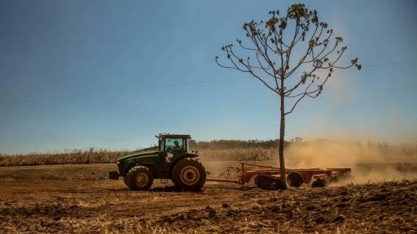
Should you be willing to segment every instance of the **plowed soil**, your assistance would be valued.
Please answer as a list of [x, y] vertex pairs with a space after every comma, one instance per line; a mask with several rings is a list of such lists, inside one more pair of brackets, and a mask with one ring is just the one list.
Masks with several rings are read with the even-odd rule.
[[199, 192], [182, 192], [173, 188], [171, 183], [165, 184], [156, 179], [151, 191], [131, 191], [125, 187], [122, 180], [112, 181], [107, 179], [107, 172], [116, 168], [113, 164], [101, 165], [72, 165], [54, 166], [6, 167], [0, 168], [0, 233], [417, 233], [417, 180], [406, 180], [378, 183], [354, 184], [350, 183], [333, 187], [319, 188], [302, 187], [289, 189], [285, 191], [265, 191], [251, 185], [245, 188], [232, 184], [207, 182], [203, 190]]

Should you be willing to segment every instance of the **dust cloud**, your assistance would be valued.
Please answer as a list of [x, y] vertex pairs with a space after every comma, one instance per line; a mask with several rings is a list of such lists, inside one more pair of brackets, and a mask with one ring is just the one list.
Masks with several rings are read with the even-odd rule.
[[286, 150], [286, 164], [287, 168], [315, 168], [348, 167], [352, 169], [353, 179], [345, 182], [351, 183], [351, 182], [360, 184], [374, 182], [408, 180], [417, 179], [417, 144], [403, 145], [390, 145], [386, 143], [372, 143], [347, 142], [324, 140], [316, 140], [318, 141], [301, 142], [295, 143], [289, 146]]

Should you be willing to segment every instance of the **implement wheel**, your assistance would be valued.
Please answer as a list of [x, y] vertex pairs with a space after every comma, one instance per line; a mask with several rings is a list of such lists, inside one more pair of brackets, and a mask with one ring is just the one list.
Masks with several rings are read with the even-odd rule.
[[279, 179], [274, 179], [266, 176], [260, 175], [259, 175], [255, 177], [255, 183], [259, 188], [267, 190], [276, 190], [283, 189], [282, 181]]
[[287, 182], [289, 186], [293, 187], [297, 187], [297, 188], [301, 186], [304, 181], [304, 179], [302, 175], [298, 172], [292, 172], [287, 175]]
[[129, 171], [126, 177], [125, 175], [124, 181], [125, 183], [130, 189], [135, 190], [147, 190], [152, 186], [153, 180], [153, 176], [149, 169], [149, 168], [142, 166], [136, 166], [129, 170]]
[[176, 186], [182, 189], [187, 190], [200, 190], [206, 182], [206, 172], [204, 166], [197, 159], [191, 158], [184, 158], [176, 163], [172, 171], [172, 180]]
[[327, 187], [328, 183], [328, 180], [324, 178], [318, 178], [320, 179], [316, 179], [311, 185], [311, 187], [315, 188], [316, 187]]

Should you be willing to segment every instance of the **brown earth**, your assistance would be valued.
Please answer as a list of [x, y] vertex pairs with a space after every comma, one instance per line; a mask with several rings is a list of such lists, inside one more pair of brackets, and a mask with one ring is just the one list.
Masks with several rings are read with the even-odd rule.
[[174, 190], [171, 183], [162, 184], [157, 179], [151, 191], [141, 192], [128, 190], [121, 180], [113, 181], [107, 179], [107, 172], [116, 168], [111, 164], [90, 165], [35, 166], [27, 167], [0, 167], [0, 233], [417, 233], [417, 180], [406, 180], [378, 183], [368, 183], [360, 185], [348, 184], [342, 186], [325, 188], [291, 188], [286, 191], [265, 191], [253, 186], [242, 189], [239, 185], [207, 182], [202, 192], [183, 192]]

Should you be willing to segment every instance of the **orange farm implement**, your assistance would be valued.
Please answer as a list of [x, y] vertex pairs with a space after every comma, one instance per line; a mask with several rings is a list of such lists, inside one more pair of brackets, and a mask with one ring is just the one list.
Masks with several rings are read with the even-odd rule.
[[[241, 163], [240, 175], [231, 180], [230, 175], [230, 169], [224, 172], [217, 178], [208, 178], [207, 181], [220, 182], [227, 182], [239, 184], [243, 186], [251, 181], [254, 176], [254, 181], [257, 186], [263, 189], [272, 190], [280, 189], [280, 168], [249, 163]], [[287, 184], [292, 187], [300, 187], [303, 183], [307, 184], [311, 184], [312, 187], [325, 187], [330, 183], [334, 183], [351, 176], [351, 168], [328, 168], [324, 169], [320, 168], [309, 168], [307, 169], [285, 169]]]

